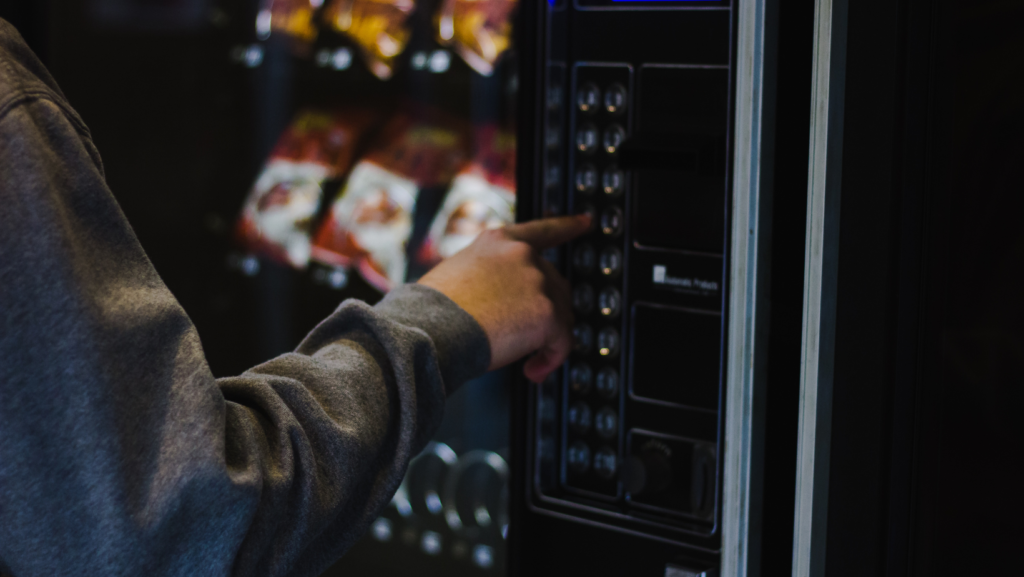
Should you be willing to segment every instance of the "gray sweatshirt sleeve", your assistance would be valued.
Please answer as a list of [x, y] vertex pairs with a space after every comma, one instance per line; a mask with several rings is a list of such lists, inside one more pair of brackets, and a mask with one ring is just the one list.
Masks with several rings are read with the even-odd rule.
[[397, 289], [375, 307], [347, 301], [317, 327], [296, 350], [229, 379], [214, 379], [208, 367], [195, 328], [150, 264], [106, 186], [97, 155], [83, 125], [57, 94], [21, 92], [16, 98], [0, 99], [0, 572], [21, 577], [63, 575], [316, 575], [334, 561], [360, 536], [391, 498], [408, 464], [439, 424], [447, 392], [487, 369], [490, 353], [486, 336], [472, 317], [440, 293], [415, 284]]

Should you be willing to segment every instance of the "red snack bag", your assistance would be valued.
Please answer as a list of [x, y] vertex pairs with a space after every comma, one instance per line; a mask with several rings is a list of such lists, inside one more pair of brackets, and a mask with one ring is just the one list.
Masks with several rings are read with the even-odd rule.
[[280, 138], [252, 188], [244, 205], [235, 230], [236, 240], [249, 250], [298, 268], [305, 267], [309, 259], [312, 220], [318, 212], [323, 197], [322, 185], [326, 180], [341, 177], [351, 165], [358, 140], [372, 122], [373, 114], [366, 112], [329, 113], [311, 110], [299, 112]]
[[314, 241], [313, 259], [338, 266], [356, 266], [368, 282], [384, 292], [404, 281], [407, 267], [406, 246], [412, 230], [413, 212], [420, 192], [424, 187], [445, 186], [465, 161], [467, 140], [466, 130], [456, 121], [434, 113], [426, 115], [402, 114], [393, 119], [364, 158], [354, 166], [342, 193], [333, 203]]
[[406, 22], [415, 6], [413, 0], [332, 0], [324, 10], [324, 21], [331, 28], [350, 37], [361, 48], [368, 67], [378, 78], [389, 79], [393, 73], [393, 64], [395, 59], [405, 48], [411, 36], [411, 32]]
[[435, 21], [438, 41], [443, 45], [451, 46], [473, 69], [485, 76], [492, 74], [495, 62], [508, 49], [512, 32], [511, 15], [517, 4], [517, 0], [443, 0]]
[[473, 161], [456, 176], [417, 256], [418, 261], [426, 265], [433, 265], [465, 248], [483, 231], [504, 226], [513, 223], [515, 218], [515, 134], [499, 130], [494, 124], [475, 129], [475, 151]]

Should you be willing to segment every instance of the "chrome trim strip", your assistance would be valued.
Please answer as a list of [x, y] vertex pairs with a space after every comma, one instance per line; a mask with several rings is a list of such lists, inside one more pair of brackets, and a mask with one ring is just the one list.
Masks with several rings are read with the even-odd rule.
[[838, 268], [839, 218], [842, 168], [846, 46], [848, 0], [817, 0], [815, 10], [815, 32], [811, 122], [804, 305], [801, 363], [801, 384], [797, 463], [793, 566], [793, 577], [820, 577], [824, 575], [826, 546], [831, 431], [836, 295]]
[[766, 0], [752, 0], [738, 5], [736, 89], [731, 246], [729, 285], [728, 353], [726, 371], [724, 478], [721, 574], [738, 577], [756, 575], [759, 562], [751, 545], [761, 529], [750, 520], [760, 518], [757, 485], [760, 481], [759, 469], [763, 420], [757, 417], [755, 402], [755, 355], [762, 352], [755, 349], [756, 322], [759, 311], [758, 277], [768, 272], [759, 268], [759, 230], [761, 203], [762, 149]]

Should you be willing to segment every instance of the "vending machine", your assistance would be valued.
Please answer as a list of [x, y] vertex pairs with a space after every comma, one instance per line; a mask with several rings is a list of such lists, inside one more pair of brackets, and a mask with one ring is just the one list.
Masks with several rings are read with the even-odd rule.
[[[804, 149], [775, 170], [778, 115], [788, 122], [800, 116], [776, 104], [780, 73], [778, 5], [754, 1], [554, 0], [523, 5], [521, 61], [520, 187], [537, 191], [531, 202], [521, 198], [520, 218], [590, 212], [596, 225], [589, 234], [550, 254], [572, 284], [576, 346], [566, 366], [541, 386], [516, 388], [510, 566], [516, 575], [604, 574], [678, 576], [757, 575], [761, 568], [761, 531], [766, 487], [775, 486], [782, 497], [789, 480], [765, 473], [767, 383], [771, 377], [765, 359], [771, 338], [779, 358], [800, 345], [784, 327], [767, 336], [775, 184], [778, 177], [800, 186], [800, 170], [806, 170], [806, 141], [787, 133], [781, 137]], [[775, 248], [775, 265], [782, 269], [802, 260], [802, 243], [783, 240]], [[794, 35], [806, 35], [808, 19], [794, 6], [785, 24]], [[788, 198], [781, 194], [779, 208], [799, 218], [801, 198]], [[785, 429], [794, 417], [780, 405], [772, 419]], [[792, 441], [784, 433], [768, 437], [773, 452]], [[778, 310], [799, 314], [799, 303], [779, 301]], [[792, 527], [784, 508], [769, 513]], [[788, 460], [783, 448], [775, 462]], [[793, 391], [777, 390], [779, 400]]]

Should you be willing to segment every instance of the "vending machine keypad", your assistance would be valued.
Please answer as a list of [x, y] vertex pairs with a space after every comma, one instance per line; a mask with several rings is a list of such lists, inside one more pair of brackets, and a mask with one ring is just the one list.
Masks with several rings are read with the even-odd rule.
[[621, 393], [618, 377], [623, 369], [622, 338], [624, 323], [622, 312], [623, 277], [622, 272], [623, 233], [625, 226], [625, 195], [627, 176], [617, 165], [618, 151], [628, 135], [629, 88], [632, 84], [632, 67], [620, 63], [577, 64], [572, 72], [574, 106], [569, 116], [575, 145], [568, 156], [573, 176], [570, 198], [571, 210], [591, 215], [593, 222], [591, 232], [570, 246], [571, 265], [568, 275], [573, 286], [572, 301], [577, 323], [574, 332], [576, 347], [567, 366], [561, 403], [565, 410], [563, 449], [565, 456], [561, 483], [567, 491], [597, 499], [616, 499], [622, 497], [622, 486], [618, 476], [624, 442], [620, 431]]
[[[574, 347], [564, 368], [536, 390], [530, 498], [537, 511], [640, 535], [713, 554], [719, 545], [724, 323], [726, 318], [725, 285], [732, 75], [732, 1], [614, 2], [610, 0], [571, 0], [549, 4], [542, 115], [544, 148], [538, 156], [543, 191], [540, 214], [590, 214], [593, 228], [555, 256], [571, 287]], [[604, 26], [646, 36], [640, 42], [581, 33]]]

